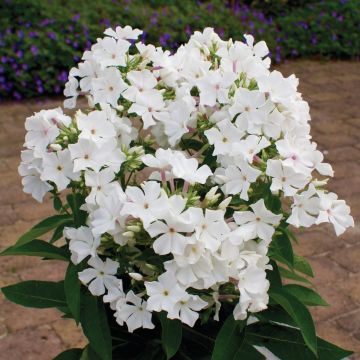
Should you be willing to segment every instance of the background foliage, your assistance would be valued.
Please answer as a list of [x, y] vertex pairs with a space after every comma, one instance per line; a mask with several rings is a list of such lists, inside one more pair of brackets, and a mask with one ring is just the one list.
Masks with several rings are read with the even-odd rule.
[[294, 58], [302, 56], [312, 56], [338, 58], [358, 58], [360, 51], [360, 0], [335, 0], [317, 1], [295, 0], [197, 1], [153, 0], [149, 1], [133, 0], [46, 0], [2, 0], [0, 6], [0, 98], [19, 98], [61, 93], [70, 68], [78, 62], [82, 54], [108, 26], [112, 26], [129, 24], [144, 30], [143, 40], [172, 50], [185, 41], [194, 30], [210, 26], [214, 27], [220, 35], [241, 39], [244, 33], [252, 33], [257, 40], [264, 39], [268, 43], [273, 61], [280, 62], [287, 58]]

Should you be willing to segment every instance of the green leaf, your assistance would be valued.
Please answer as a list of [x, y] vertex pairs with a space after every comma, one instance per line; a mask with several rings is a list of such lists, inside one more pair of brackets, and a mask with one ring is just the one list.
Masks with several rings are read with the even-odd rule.
[[291, 294], [299, 300], [305, 304], [311, 306], [329, 306], [329, 305], [318, 293], [311, 289], [300, 285], [294, 284], [289, 284], [284, 286], [284, 290], [285, 290]]
[[26, 307], [41, 308], [65, 307], [66, 305], [64, 290], [64, 282], [35, 281], [27, 281], [4, 287], [1, 290], [7, 299], [15, 303]]
[[299, 330], [293, 328], [272, 324], [256, 323], [247, 327], [247, 334], [246, 339], [252, 344], [265, 347], [281, 359], [302, 360], [340, 360], [345, 358], [350, 355], [352, 352], [342, 349], [318, 337], [317, 339], [318, 357], [315, 356], [308, 348], [305, 343]]
[[270, 263], [272, 267], [271, 271], [270, 269], [266, 271], [267, 275], [267, 279], [269, 280], [270, 284], [270, 289], [282, 288], [282, 282], [280, 273], [277, 264], [274, 260], [270, 260]]
[[77, 324], [80, 320], [80, 298], [81, 284], [78, 277], [79, 267], [71, 263], [70, 262], [65, 275], [64, 287], [66, 302]]
[[103, 360], [112, 360], [112, 344], [111, 335], [108, 324], [105, 309], [101, 299], [87, 294], [82, 294], [81, 299], [81, 305], [80, 318], [84, 334], [88, 339], [92, 348], [99, 356]]
[[84, 349], [79, 360], [101, 360], [101, 358], [91, 347], [89, 343]]
[[294, 263], [294, 255], [292, 246], [291, 242], [289, 238], [286, 234], [283, 233], [276, 236], [274, 236], [272, 243], [271, 241], [269, 252], [270, 250], [269, 256], [275, 259], [285, 263], [287, 265], [291, 268], [293, 267]]
[[303, 257], [298, 255], [295, 255], [294, 260], [294, 269], [302, 273], [311, 277], [315, 277], [314, 276], [311, 266], [307, 260]]
[[245, 341], [244, 342], [240, 349], [238, 350], [233, 358], [233, 360], [266, 360], [265, 356], [263, 355], [259, 352], [251, 345]]
[[297, 274], [297, 273], [291, 271], [280, 266], [278, 266], [279, 271], [282, 277], [297, 281], [302, 282], [309, 284], [311, 284], [311, 282], [309, 280], [302, 276]]
[[244, 335], [243, 328], [245, 325], [246, 321], [236, 321], [231, 313], [225, 321], [216, 338], [212, 356], [211, 360], [220, 360], [227, 359], [229, 360], [234, 359], [234, 356], [241, 346], [244, 340]]
[[16, 246], [22, 245], [27, 243], [48, 232], [51, 230], [56, 228], [61, 225], [66, 223], [71, 224], [72, 218], [68, 215], [55, 215], [45, 219], [36, 225], [31, 229], [19, 238], [15, 245]]
[[31, 256], [35, 256], [44, 257], [48, 259], [55, 259], [59, 260], [68, 261], [70, 256], [70, 254], [68, 250], [64, 248], [60, 248], [48, 243], [48, 242], [41, 240], [33, 240], [29, 242], [22, 245], [14, 246], [8, 248], [0, 253], [0, 256], [10, 256], [18, 255]]
[[84, 204], [85, 200], [84, 196], [78, 193], [74, 193], [76, 194], [70, 194], [67, 196], [67, 200], [70, 207], [72, 211], [74, 219], [75, 227], [80, 227], [81, 225], [85, 225], [87, 214], [84, 210], [80, 210], [81, 205]]
[[178, 320], [174, 320], [168, 319], [165, 312], [159, 313], [159, 317], [161, 324], [162, 328], [162, 332], [161, 336], [163, 348], [166, 355], [167, 359], [171, 359], [178, 351], [180, 347], [182, 340], [182, 323]]
[[317, 356], [317, 341], [316, 337], [315, 326], [312, 318], [310, 313], [304, 304], [295, 297], [289, 293], [285, 291], [279, 291], [275, 292], [270, 292], [270, 298], [280, 305], [292, 318], [300, 329], [303, 336], [305, 342], [311, 351]]
[[254, 314], [260, 321], [265, 322], [270, 322], [291, 325], [289, 326], [297, 327], [297, 325], [291, 317], [283, 308], [278, 305], [269, 305], [267, 309], [258, 313]]
[[59, 212], [60, 211], [62, 207], [62, 203], [61, 199], [57, 196], [54, 196], [53, 199], [53, 206], [55, 210]]
[[66, 223], [59, 226], [54, 230], [52, 235], [49, 241], [49, 243], [53, 243], [57, 241], [58, 240], [63, 237], [63, 233], [64, 229], [67, 225], [73, 225], [73, 223], [71, 222], [67, 223]]
[[55, 357], [53, 360], [80, 360], [83, 352], [83, 350], [78, 348], [71, 348], [73, 349], [66, 350]]

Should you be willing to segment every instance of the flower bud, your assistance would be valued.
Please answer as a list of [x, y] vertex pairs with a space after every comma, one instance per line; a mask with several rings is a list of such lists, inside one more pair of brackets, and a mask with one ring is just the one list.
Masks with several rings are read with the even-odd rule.
[[130, 231], [127, 231], [122, 234], [122, 235], [127, 238], [133, 238], [134, 236], [134, 232]]
[[57, 151], [63, 150], [62, 149], [61, 145], [57, 144], [50, 144], [49, 146], [52, 150]]
[[329, 179], [327, 177], [326, 179], [320, 180], [314, 179], [312, 182], [315, 187], [321, 187], [327, 185]]
[[141, 281], [143, 280], [143, 276], [139, 273], [129, 273], [128, 275], [133, 279], [137, 281]]
[[216, 196], [216, 191], [218, 190], [218, 186], [215, 186], [211, 188], [205, 196], [205, 199], [210, 202], [211, 201], [215, 200], [216, 201], [220, 195], [221, 194], [217, 194]]
[[220, 203], [218, 207], [220, 207], [218, 208], [222, 210], [226, 210], [226, 209], [229, 205], [232, 199], [231, 195], [230, 197], [229, 197], [225, 199]]
[[133, 232], [136, 233], [141, 231], [141, 227], [138, 225], [130, 225], [126, 227], [127, 229], [128, 230]]

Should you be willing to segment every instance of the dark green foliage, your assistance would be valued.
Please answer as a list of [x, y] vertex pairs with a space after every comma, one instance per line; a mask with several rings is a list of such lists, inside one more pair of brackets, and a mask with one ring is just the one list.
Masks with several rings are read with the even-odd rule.
[[360, 0], [346, 0], [308, 1], [303, 0], [233, 1], [171, 1], [83, 0], [74, 1], [66, 0], [41, 1], [37, 0], [3, 0], [0, 4], [0, 46], [1, 50], [0, 65], [0, 98], [8, 97], [13, 98], [29, 97], [61, 93], [69, 71], [79, 61], [84, 50], [89, 48], [108, 26], [127, 25], [144, 29], [143, 41], [173, 50], [186, 41], [192, 32], [209, 26], [214, 27], [220, 36], [243, 40], [243, 33], [252, 33], [257, 40], [265, 39], [269, 47], [273, 60], [280, 63], [284, 58], [304, 56], [316, 56], [338, 58], [355, 58], [359, 56], [360, 40], [359, 30], [360, 8]]

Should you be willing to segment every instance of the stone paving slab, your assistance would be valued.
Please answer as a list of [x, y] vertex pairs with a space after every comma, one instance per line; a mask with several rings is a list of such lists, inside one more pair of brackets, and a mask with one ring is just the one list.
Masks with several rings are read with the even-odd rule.
[[[328, 340], [355, 351], [354, 359], [360, 359], [360, 244], [359, 240], [360, 230], [358, 220], [360, 216], [360, 119], [358, 115], [358, 99], [360, 88], [360, 73], [359, 64], [355, 62], [328, 62], [299, 61], [283, 64], [277, 68], [287, 75], [294, 73], [300, 78], [300, 90], [305, 98], [310, 104], [312, 119], [312, 134], [320, 149], [325, 152], [325, 159], [332, 163], [336, 178], [330, 181], [329, 188], [347, 201], [351, 207], [356, 226], [338, 239], [330, 226], [318, 226], [299, 235], [300, 245], [295, 248], [298, 253], [307, 257], [314, 268], [315, 276], [314, 285], [331, 306], [322, 308], [314, 308], [312, 312], [316, 321], [318, 334]], [[62, 100], [56, 99], [37, 101], [7, 102], [0, 104], [0, 250], [14, 243], [20, 235], [45, 216], [52, 214], [52, 209], [50, 201], [39, 204], [29, 196], [22, 193], [21, 182], [17, 172], [24, 135], [24, 119], [35, 111], [60, 106]], [[4, 300], [0, 294], [0, 360], [49, 360], [62, 350], [73, 347], [82, 347], [86, 342], [81, 332], [71, 320], [64, 320], [56, 310], [40, 310], [23, 308]], [[63, 278], [65, 268], [63, 263], [56, 261], [42, 261], [38, 259], [26, 257], [0, 258], [0, 287], [23, 280], [38, 279], [55, 281]]]

